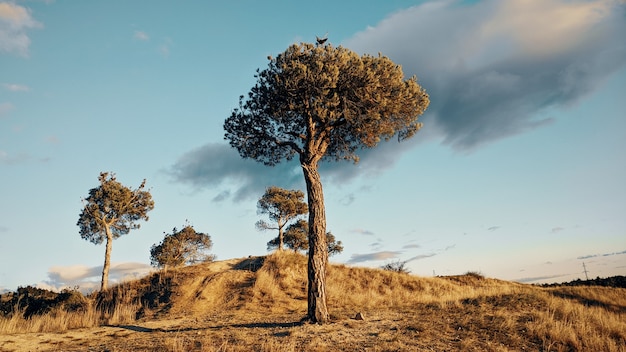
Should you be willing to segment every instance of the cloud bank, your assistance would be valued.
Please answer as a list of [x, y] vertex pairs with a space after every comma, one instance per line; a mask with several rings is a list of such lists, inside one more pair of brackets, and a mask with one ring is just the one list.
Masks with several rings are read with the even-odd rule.
[[395, 251], [381, 251], [379, 252], [370, 253], [364, 254], [353, 254], [347, 262], [348, 264], [352, 264], [371, 261], [377, 261], [398, 258], [403, 252]]
[[593, 258], [603, 257], [607, 257], [611, 256], [620, 255], [626, 254], [626, 250], [622, 251], [609, 253], [599, 254], [593, 254], [581, 256], [580, 256], [575, 259], [581, 260]]
[[28, 86], [20, 84], [6, 83], [2, 83], [3, 87], [8, 91], [15, 92], [26, 92], [30, 90], [30, 89]]
[[27, 57], [29, 48], [31, 41], [27, 34], [27, 30], [35, 28], [40, 28], [43, 26], [33, 18], [29, 9], [10, 2], [0, 2], [0, 52], [16, 54], [20, 56]]
[[137, 40], [144, 41], [148, 41], [149, 39], [149, 38], [148, 34], [142, 31], [136, 30], [133, 35], [133, 38]]
[[7, 116], [10, 111], [13, 110], [14, 106], [14, 105], [9, 102], [3, 102], [1, 103], [0, 104], [0, 118], [4, 117], [2, 116]]
[[261, 197], [266, 187], [273, 185], [288, 189], [298, 188], [303, 189], [304, 183], [298, 163], [282, 163], [274, 167], [268, 167], [249, 159], [242, 159], [236, 150], [226, 144], [210, 143], [189, 152], [184, 155], [167, 171], [176, 181], [188, 184], [195, 188], [216, 188], [227, 189], [218, 194], [213, 200], [218, 202], [231, 197], [236, 201]]
[[549, 275], [532, 277], [528, 277], [512, 280], [514, 281], [522, 283], [533, 283], [535, 282], [549, 280], [568, 276], [571, 274], [555, 274], [553, 275]]
[[[324, 183], [343, 184], [357, 177], [372, 177], [389, 168], [406, 152], [425, 140], [437, 139], [459, 151], [468, 152], [488, 143], [540, 127], [552, 121], [542, 115], [549, 109], [564, 109], [576, 103], [598, 88], [602, 82], [626, 65], [626, 42], [622, 39], [626, 30], [626, 2], [614, 0], [508, 0], [487, 0], [468, 5], [457, 0], [429, 2], [392, 14], [374, 27], [369, 27], [341, 44], [360, 53], [383, 53], [402, 66], [407, 76], [416, 75], [431, 97], [431, 105], [421, 119], [426, 126], [414, 138], [401, 144], [394, 141], [381, 143], [377, 148], [360, 151], [360, 162], [356, 165], [348, 162], [324, 163], [319, 166]], [[225, 143], [210, 143], [183, 155], [169, 170], [175, 181], [190, 184], [198, 188], [220, 188], [221, 192], [214, 200], [220, 201], [231, 197], [235, 200], [257, 198], [269, 184], [285, 188], [304, 188], [299, 165], [294, 161], [273, 167], [267, 167], [252, 160], [244, 160]], [[344, 203], [349, 204], [354, 196], [349, 196]]]
[[459, 150], [470, 150], [485, 143], [525, 132], [549, 123], [550, 119], [538, 117], [543, 110], [550, 107], [562, 108], [570, 106], [596, 89], [607, 77], [624, 67], [626, 60], [626, 41], [622, 40], [626, 29], [625, 13], [626, 2], [614, 0], [508, 0], [486, 0], [471, 4], [464, 4], [460, 1], [433, 1], [393, 14], [374, 27], [369, 28], [346, 41], [343, 45], [359, 52], [374, 54], [381, 52], [402, 66], [407, 76], [416, 75], [431, 97], [431, 104], [423, 119], [424, 125], [433, 124], [445, 143]]
[[[47, 280], [37, 286], [48, 289], [57, 290], [65, 288], [79, 286], [81, 291], [86, 292], [99, 288], [102, 274], [102, 266], [90, 267], [83, 265], [73, 265], [69, 266], [54, 266], [49, 268]], [[119, 282], [128, 279], [133, 279], [144, 276], [154, 269], [147, 264], [130, 262], [112, 263], [109, 272], [109, 283]]]
[[[209, 143], [184, 154], [166, 171], [174, 181], [189, 185], [196, 189], [219, 189], [223, 190], [212, 201], [220, 201], [231, 198], [235, 201], [254, 199], [261, 196], [266, 187], [273, 185], [288, 189], [306, 189], [300, 165], [296, 160], [284, 162], [272, 167], [266, 166], [251, 159], [242, 159], [236, 150], [225, 143]], [[394, 158], [385, 158], [369, 157], [373, 150], [369, 150], [361, 154], [361, 161], [356, 165], [350, 162], [324, 162], [320, 164], [320, 173], [324, 182], [340, 185], [347, 183], [355, 178], [373, 176], [389, 167]], [[389, 149], [407, 143], [385, 142], [378, 147], [383, 154]], [[353, 200], [353, 194], [347, 197]]]

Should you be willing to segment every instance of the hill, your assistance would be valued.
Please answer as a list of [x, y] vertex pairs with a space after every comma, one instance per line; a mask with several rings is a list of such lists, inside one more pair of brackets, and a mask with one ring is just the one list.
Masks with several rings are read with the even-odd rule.
[[[318, 325], [301, 322], [306, 312], [306, 257], [293, 253], [278, 253], [264, 257], [255, 257], [208, 263], [155, 273], [139, 280], [125, 283], [84, 298], [86, 303], [49, 305], [42, 315], [35, 314], [26, 319], [18, 313], [0, 319], [0, 351], [261, 351], [594, 351], [626, 351], [626, 288], [579, 286], [541, 287], [486, 278], [476, 274], [446, 277], [424, 278], [381, 270], [332, 265], [329, 269], [327, 286], [332, 324]], [[73, 302], [83, 302], [74, 296]]]

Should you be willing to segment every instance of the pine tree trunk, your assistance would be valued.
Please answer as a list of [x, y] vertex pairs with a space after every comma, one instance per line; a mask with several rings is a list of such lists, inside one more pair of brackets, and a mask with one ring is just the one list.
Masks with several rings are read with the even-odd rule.
[[325, 323], [329, 321], [329, 315], [327, 307], [326, 286], [326, 274], [328, 259], [328, 251], [325, 234], [326, 232], [326, 223], [323, 192], [321, 180], [317, 168], [317, 162], [310, 163], [301, 163], [307, 187], [309, 212], [309, 229], [308, 233], [309, 239], [308, 272], [308, 318], [311, 322], [318, 323]]
[[101, 288], [101, 292], [107, 288], [108, 280], [110, 265], [110, 254], [111, 256], [113, 238], [109, 226], [105, 225], [106, 236], [107, 238], [106, 242], [105, 259], [103, 267], [102, 275]]
[[279, 238], [278, 251], [281, 252], [283, 251], [283, 241], [284, 235], [283, 237], [284, 229], [283, 231], [284, 227], [285, 224], [279, 220], [278, 222], [279, 234]]

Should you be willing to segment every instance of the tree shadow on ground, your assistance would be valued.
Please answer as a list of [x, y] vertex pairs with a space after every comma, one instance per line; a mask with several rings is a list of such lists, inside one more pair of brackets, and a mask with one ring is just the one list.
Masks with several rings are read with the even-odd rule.
[[261, 268], [265, 260], [265, 256], [261, 256], [253, 257], [251, 256], [243, 260], [234, 266], [233, 269], [238, 270], [246, 270], [254, 272]]
[[577, 302], [585, 306], [594, 307], [604, 308], [608, 311], [620, 314], [626, 314], [626, 306], [610, 303], [604, 302], [597, 300], [588, 298], [581, 295], [568, 292], [556, 291], [552, 291], [551, 294], [555, 296], [560, 298], [572, 300]]
[[286, 328], [290, 328], [304, 325], [305, 321], [298, 321], [294, 322], [259, 322], [251, 323], [225, 324], [213, 326], [177, 328], [149, 328], [136, 325], [107, 325], [108, 327], [125, 329], [137, 332], [148, 333], [158, 332], [171, 333], [210, 330], [219, 330], [229, 328], [242, 328], [255, 329], [260, 328], [265, 329]]

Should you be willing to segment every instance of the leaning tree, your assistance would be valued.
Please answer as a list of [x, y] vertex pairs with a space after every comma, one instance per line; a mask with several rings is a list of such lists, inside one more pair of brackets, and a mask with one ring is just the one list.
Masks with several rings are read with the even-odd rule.
[[307, 318], [313, 322], [323, 323], [329, 320], [325, 286], [328, 257], [326, 242], [326, 224], [323, 191], [318, 166], [321, 160], [346, 160], [358, 161], [357, 150], [374, 147], [381, 141], [397, 137], [399, 141], [412, 137], [422, 126], [418, 119], [429, 105], [429, 97], [414, 77], [405, 80], [401, 67], [385, 56], [358, 55], [351, 50], [318, 41], [316, 45], [308, 43], [293, 44], [275, 58], [269, 57], [268, 67], [255, 73], [256, 83], [246, 96], [240, 96], [239, 105], [224, 122], [225, 138], [245, 158], [251, 158], [270, 166], [298, 157], [306, 183], [309, 211], [308, 298]]
[[150, 192], [145, 189], [145, 178], [137, 189], [133, 190], [123, 185], [116, 180], [115, 173], [101, 172], [99, 178], [100, 186], [91, 189], [87, 198], [83, 200], [84, 206], [77, 223], [82, 238], [96, 244], [100, 244], [106, 240], [105, 259], [102, 272], [101, 291], [107, 288], [111, 252], [113, 239], [129, 233], [130, 229], [137, 229], [141, 226], [135, 222], [148, 219], [147, 213], [155, 207]]
[[291, 221], [302, 215], [306, 214], [308, 210], [307, 205], [304, 201], [304, 193], [299, 190], [287, 190], [276, 186], [272, 186], [267, 188], [265, 192], [258, 202], [257, 206], [259, 214], [267, 214], [274, 223], [270, 223], [260, 220], [256, 223], [257, 229], [262, 230], [270, 230], [268, 229], [278, 230], [278, 250], [283, 251], [283, 237], [285, 226]]

